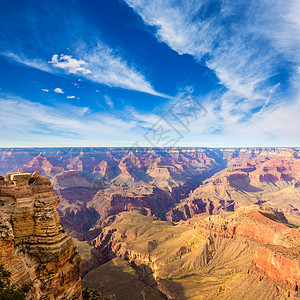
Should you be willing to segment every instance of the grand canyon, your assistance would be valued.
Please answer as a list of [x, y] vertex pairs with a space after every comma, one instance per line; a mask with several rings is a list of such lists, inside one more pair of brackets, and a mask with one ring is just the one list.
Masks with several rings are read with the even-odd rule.
[[0, 262], [13, 274], [11, 279], [14, 284], [30, 284], [29, 300], [44, 295], [45, 299], [81, 299], [82, 286], [88, 289], [96, 289], [110, 299], [299, 299], [300, 266], [300, 148], [174, 148], [16, 148], [0, 150], [0, 185], [1, 217], [1, 243]]
[[300, 300], [300, 0], [88, 0], [0, 0], [0, 300]]

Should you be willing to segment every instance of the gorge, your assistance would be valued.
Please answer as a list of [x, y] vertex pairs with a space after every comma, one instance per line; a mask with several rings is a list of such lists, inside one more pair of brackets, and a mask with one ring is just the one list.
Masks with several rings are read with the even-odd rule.
[[[297, 299], [299, 295], [300, 268], [299, 264], [300, 188], [300, 153], [298, 148], [234, 148], [230, 149], [196, 148], [48, 148], [0, 149], [0, 172], [8, 174], [0, 179], [0, 190], [2, 230], [1, 262], [12, 272], [12, 281], [17, 284], [31, 283], [31, 296], [49, 295], [49, 299], [81, 299], [81, 274], [84, 287], [96, 288], [113, 299], [139, 299], [144, 296], [148, 299], [240, 299], [240, 294], [245, 299]], [[136, 293], [129, 293], [127, 285], [135, 285]], [[82, 274], [79, 252], [82, 257]], [[59, 223], [58, 210], [63, 229]], [[74, 244], [67, 234], [73, 238]]]

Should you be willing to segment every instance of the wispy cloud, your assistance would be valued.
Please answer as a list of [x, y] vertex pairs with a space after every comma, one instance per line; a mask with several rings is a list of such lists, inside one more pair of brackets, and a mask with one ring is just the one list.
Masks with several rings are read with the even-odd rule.
[[49, 91], [49, 89], [40, 89], [43, 91], [48, 93]]
[[43, 145], [48, 146], [86, 145], [103, 146], [109, 144], [118, 144], [118, 140], [121, 145], [124, 138], [131, 139], [134, 135], [133, 131], [137, 124], [137, 121], [128, 119], [126, 121], [119, 117], [102, 113], [102, 114], [93, 113], [86, 107], [82, 107], [74, 106], [69, 104], [56, 106], [50, 106], [30, 101], [19, 97], [6, 96], [0, 98], [0, 106], [2, 107], [0, 117], [0, 140], [9, 144], [1, 146], [39, 146]]
[[[218, 95], [212, 95], [211, 99], [204, 104], [209, 108], [211, 118], [207, 118], [203, 123], [201, 129], [205, 131], [218, 130], [222, 132], [237, 132], [236, 128], [240, 127], [245, 129], [258, 128], [253, 125], [262, 116], [275, 115], [284, 107], [283, 102], [289, 102], [285, 109], [293, 109], [293, 101], [297, 101], [290, 92], [296, 85], [296, 75], [300, 62], [300, 23], [299, 19], [300, 9], [299, 1], [295, 0], [288, 2], [282, 0], [276, 1], [251, 1], [246, 4], [242, 1], [229, 2], [225, 1], [199, 1], [195, 0], [187, 1], [155, 0], [151, 1], [141, 0], [123, 0], [140, 15], [146, 24], [156, 27], [156, 37], [178, 53], [191, 55], [199, 64], [205, 64], [216, 74], [224, 88]], [[291, 116], [296, 117], [292, 112]]]
[[0, 52], [0, 55], [5, 57], [9, 60], [11, 60], [28, 67], [37, 69], [43, 71], [52, 73], [51, 67], [49, 67], [47, 63], [42, 59], [36, 58], [29, 58], [22, 54], [18, 54], [10, 52]]
[[108, 106], [112, 109], [114, 108], [114, 104], [110, 97], [106, 95], [105, 94], [104, 99], [105, 101]]
[[[80, 107], [69, 104], [54, 106], [47, 105], [12, 96], [0, 96], [1, 111], [0, 118], [0, 137], [3, 147], [24, 146], [109, 146], [132, 146], [137, 140], [140, 146], [149, 146], [143, 135], [159, 120], [161, 116], [151, 113], [146, 114], [129, 107], [121, 111], [114, 111], [114, 114], [100, 113], [95, 113], [87, 107]], [[271, 113], [264, 111], [255, 116], [255, 122], [242, 124], [233, 127], [225, 122], [221, 125], [222, 131], [222, 139], [217, 135], [210, 134], [220, 128], [219, 116], [212, 101], [205, 99], [205, 107], [207, 115], [191, 122], [191, 132], [184, 131], [176, 121], [169, 115], [165, 115], [172, 126], [181, 132], [185, 139], [177, 146], [240, 146], [241, 142], [245, 146], [283, 146], [294, 145], [295, 141], [299, 144], [298, 128], [300, 128], [299, 109], [300, 111], [300, 96], [298, 102], [288, 105], [279, 104], [273, 107]], [[273, 135], [274, 131], [279, 134], [279, 138]]]
[[[130, 58], [130, 53], [126, 53], [126, 60], [123, 52], [124, 44], [111, 46], [103, 37], [105, 36], [101, 31], [85, 14], [80, 7], [79, 3], [75, 2], [71, 11], [65, 6], [55, 0], [51, 5], [42, 2], [36, 5], [28, 4], [28, 10], [22, 14], [18, 14], [18, 20], [11, 22], [0, 32], [1, 40], [0, 54], [8, 59], [33, 68], [65, 77], [69, 74], [73, 77], [81, 77], [93, 82], [106, 85], [110, 87], [114, 87], [141, 92], [163, 97], [168, 97], [162, 93], [159, 93], [151, 83], [151, 78], [146, 78], [144, 69], [148, 66], [140, 66], [136, 64], [134, 57]], [[9, 13], [3, 14], [3, 24], [6, 24], [11, 16], [15, 16], [15, 12], [12, 8]], [[58, 28], [54, 33], [53, 28]]]
[[165, 95], [154, 90], [151, 84], [137, 68], [133, 66], [129, 66], [125, 60], [113, 50], [99, 41], [94, 47], [89, 48], [83, 43], [76, 51], [77, 55], [82, 58], [83, 61], [87, 63], [87, 66], [91, 72], [82, 76], [85, 78], [98, 83], [105, 84], [112, 87], [120, 87], [125, 89], [134, 90], [154, 95], [168, 98], [169, 96]]
[[71, 95], [73, 96], [67, 96], [67, 99], [75, 99], [75, 96]]
[[[259, 40], [262, 36], [254, 37], [249, 27], [256, 19], [255, 14], [249, 16], [248, 14], [241, 11], [241, 0], [235, 3], [220, 2], [220, 5], [213, 6], [211, 1], [168, 1], [156, 0], [149, 2], [145, 0], [124, 0], [139, 13], [147, 24], [157, 27], [157, 38], [166, 43], [174, 50], [181, 54], [189, 54], [195, 57], [197, 61], [206, 63], [208, 67], [215, 71], [221, 82], [229, 89], [246, 98], [251, 97], [256, 98], [262, 95], [256, 95], [256, 87], [267, 79], [272, 73], [273, 68], [272, 64], [278, 58], [275, 52], [269, 52], [268, 45]], [[240, 18], [233, 18], [239, 14], [243, 16]], [[208, 56], [203, 61], [204, 55]], [[229, 21], [233, 19], [238, 21]]]
[[71, 55], [61, 54], [53, 54], [51, 60], [35, 59], [28, 58], [23, 55], [20, 55], [9, 52], [9, 53], [4, 52], [0, 53], [3, 56], [18, 63], [47, 72], [60, 75], [62, 70], [66, 74], [70, 74], [83, 77], [90, 81], [106, 85], [111, 87], [115, 87], [142, 92], [162, 97], [169, 98], [169, 96], [155, 91], [151, 84], [137, 68], [128, 64], [122, 57], [106, 45], [98, 41], [95, 47], [89, 48], [83, 44], [73, 51], [79, 56], [76, 58]]
[[64, 91], [60, 88], [56, 88], [55, 87], [54, 92], [60, 94], [64, 94]]

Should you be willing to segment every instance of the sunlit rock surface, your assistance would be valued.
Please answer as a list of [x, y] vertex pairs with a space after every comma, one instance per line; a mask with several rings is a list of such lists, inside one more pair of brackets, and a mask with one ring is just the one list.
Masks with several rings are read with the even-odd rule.
[[11, 282], [21, 287], [25, 283], [31, 286], [27, 299], [39, 299], [41, 296], [44, 299], [82, 299], [81, 292], [81, 266], [80, 257], [78, 253], [75, 249], [71, 239], [66, 233], [59, 222], [59, 217], [56, 208], [59, 203], [59, 199], [54, 193], [50, 181], [47, 177], [39, 176], [38, 171], [33, 174], [29, 173], [12, 173], [6, 175], [6, 180], [1, 176], [0, 181], [0, 264], [4, 264], [6, 269], [12, 273]]

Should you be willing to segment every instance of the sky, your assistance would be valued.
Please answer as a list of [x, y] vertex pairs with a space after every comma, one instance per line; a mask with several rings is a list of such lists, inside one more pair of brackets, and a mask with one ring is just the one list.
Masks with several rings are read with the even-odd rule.
[[46, 1], [32, 0], [0, 0], [0, 147], [134, 147], [138, 146], [169, 147], [175, 146], [196, 147], [300, 147], [300, 110], [300, 0], [238, 0], [234, 1], [224, 0], [59, 0]]

